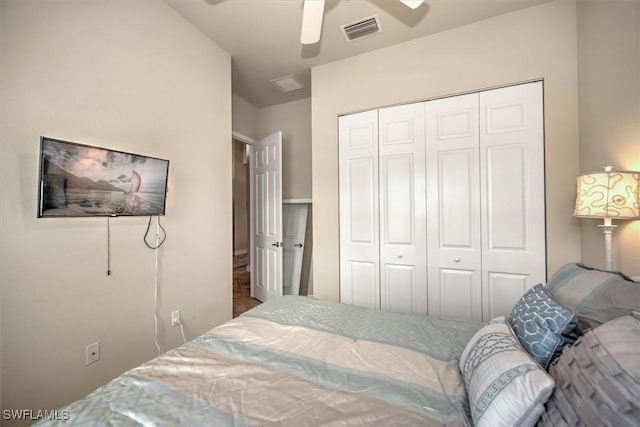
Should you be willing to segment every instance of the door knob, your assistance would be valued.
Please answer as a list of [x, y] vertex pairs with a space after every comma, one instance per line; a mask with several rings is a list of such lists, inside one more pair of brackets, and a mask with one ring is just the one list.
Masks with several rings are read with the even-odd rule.
[[296, 247], [302, 248], [304, 246], [300, 243], [292, 245]]
[[401, 259], [402, 257], [403, 259], [403, 254], [402, 253], [398, 253], [397, 256], [397, 258]]
[[457, 263], [458, 263], [462, 260], [458, 257], [457, 257], [452, 260]]
[[280, 247], [280, 243], [278, 242], [276, 242], [272, 244], [272, 246], [279, 247]]

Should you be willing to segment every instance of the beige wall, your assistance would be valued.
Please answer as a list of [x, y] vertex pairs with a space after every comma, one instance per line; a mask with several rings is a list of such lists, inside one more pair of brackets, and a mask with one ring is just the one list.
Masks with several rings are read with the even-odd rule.
[[232, 124], [233, 130], [256, 140], [259, 138], [258, 123], [258, 108], [249, 102], [235, 94], [232, 94]]
[[311, 98], [271, 106], [263, 107], [258, 110], [259, 136], [263, 138], [277, 131], [282, 130], [283, 134], [282, 152], [283, 172], [282, 192], [283, 198], [311, 198]]
[[574, 2], [561, 0], [544, 4], [322, 66], [312, 69], [312, 170], [314, 231], [314, 296], [321, 299], [339, 300], [337, 118], [340, 114], [479, 89], [540, 78], [544, 78], [546, 173], [547, 245], [548, 273], [566, 263], [580, 258], [580, 224], [572, 216], [575, 189], [574, 182], [578, 167], [578, 115], [576, 29], [576, 11]]
[[[161, 218], [169, 237], [159, 251], [159, 341], [163, 352], [181, 343], [180, 329], [169, 327], [170, 310], [181, 309], [187, 338], [192, 338], [231, 317], [231, 95], [230, 56], [160, 0], [93, 0], [23, 1], [3, 0], [0, 123], [2, 218], [0, 242], [2, 265], [2, 409], [56, 408], [82, 396], [117, 375], [155, 356], [153, 319], [154, 301], [154, 253], [141, 242], [147, 223], [147, 218], [115, 218], [111, 220], [111, 277], [106, 276], [106, 222], [105, 218], [36, 219], [39, 136], [44, 135], [169, 159], [171, 163], [166, 217]], [[85, 367], [85, 345], [101, 341], [101, 361]]]
[[[602, 170], [601, 166], [610, 165], [616, 170], [640, 170], [640, 1], [580, 1], [577, 7], [578, 27], [578, 69], [580, 104], [580, 173]], [[613, 268], [633, 276], [640, 275], [640, 221], [613, 221], [618, 227], [613, 235]], [[605, 263], [603, 235], [597, 225], [603, 221], [594, 219], [581, 219], [582, 231], [582, 261], [588, 265], [603, 268]]]

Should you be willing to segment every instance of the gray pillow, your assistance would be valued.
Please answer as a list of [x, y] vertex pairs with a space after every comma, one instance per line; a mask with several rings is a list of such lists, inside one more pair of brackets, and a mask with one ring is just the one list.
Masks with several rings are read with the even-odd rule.
[[557, 302], [570, 310], [575, 312], [579, 321], [578, 329], [582, 333], [587, 329], [595, 327], [607, 321], [627, 314], [631, 311], [640, 311], [640, 282], [634, 281], [622, 273], [605, 271], [587, 267], [582, 264], [571, 263], [560, 268], [547, 283], [547, 288]]
[[559, 359], [550, 367], [549, 372], [556, 384], [556, 388], [545, 406], [545, 411], [538, 422], [538, 426], [640, 426], [640, 314], [632, 313], [625, 316], [609, 321], [580, 337], [574, 346], [566, 347]]

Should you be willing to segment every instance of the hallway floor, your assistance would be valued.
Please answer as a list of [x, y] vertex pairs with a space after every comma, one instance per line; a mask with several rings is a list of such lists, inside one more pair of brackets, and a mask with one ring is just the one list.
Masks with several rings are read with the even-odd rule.
[[234, 318], [248, 310], [260, 304], [260, 301], [250, 296], [250, 272], [246, 271], [246, 267], [241, 267], [233, 269], [233, 316]]

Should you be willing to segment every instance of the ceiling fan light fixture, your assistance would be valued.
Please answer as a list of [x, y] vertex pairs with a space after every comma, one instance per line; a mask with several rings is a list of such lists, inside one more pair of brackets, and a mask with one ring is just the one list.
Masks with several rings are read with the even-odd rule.
[[304, 84], [297, 79], [294, 75], [288, 75], [280, 77], [273, 79], [269, 81], [275, 86], [282, 92], [288, 92], [303, 88], [304, 88]]
[[[310, 44], [314, 44], [320, 41], [324, 11], [325, 0], [303, 0], [303, 12], [300, 41], [302, 45]], [[382, 31], [380, 27], [378, 19], [372, 17], [354, 23], [341, 26], [347, 41], [349, 41]], [[424, 3], [424, 0], [398, 0], [411, 9], [416, 9]]]
[[423, 4], [424, 0], [399, 0], [408, 7], [412, 9], [416, 9], [417, 8], [421, 5]]
[[304, 0], [301, 34], [301, 44], [316, 44], [320, 39], [324, 12], [325, 0]]

